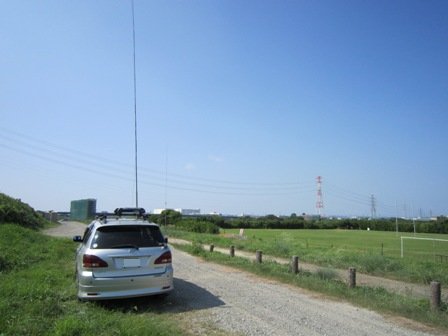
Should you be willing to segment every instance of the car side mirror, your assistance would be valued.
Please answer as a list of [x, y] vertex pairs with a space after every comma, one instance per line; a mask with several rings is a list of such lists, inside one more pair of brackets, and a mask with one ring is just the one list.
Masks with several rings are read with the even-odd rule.
[[77, 235], [78, 236], [74, 236], [73, 239], [74, 242], [82, 242], [83, 240], [81, 236]]
[[165, 240], [165, 244], [168, 244], [168, 238], [166, 237], [163, 239]]

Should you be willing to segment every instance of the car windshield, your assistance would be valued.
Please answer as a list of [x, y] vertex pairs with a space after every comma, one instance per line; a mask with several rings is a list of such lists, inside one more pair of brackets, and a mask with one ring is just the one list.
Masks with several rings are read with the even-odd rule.
[[112, 225], [114, 226], [106, 226], [98, 228], [92, 240], [91, 248], [96, 249], [125, 248], [133, 248], [152, 247], [164, 245], [164, 240], [162, 234], [157, 226], [131, 225], [118, 226]]

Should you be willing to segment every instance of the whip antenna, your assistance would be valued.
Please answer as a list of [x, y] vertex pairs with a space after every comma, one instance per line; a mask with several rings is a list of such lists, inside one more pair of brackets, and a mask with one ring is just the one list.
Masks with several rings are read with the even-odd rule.
[[132, 17], [133, 39], [133, 70], [134, 92], [134, 127], [135, 161], [135, 205], [138, 209], [138, 162], [137, 155], [138, 151], [137, 142], [137, 105], [136, 82], [136, 64], [135, 41], [135, 23], [134, 4], [134, 0], [132, 0]]

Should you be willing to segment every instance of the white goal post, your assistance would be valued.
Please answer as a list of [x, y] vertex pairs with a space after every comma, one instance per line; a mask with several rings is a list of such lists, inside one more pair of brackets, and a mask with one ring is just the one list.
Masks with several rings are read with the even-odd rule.
[[407, 239], [416, 240], [420, 240], [437, 241], [448, 242], [448, 240], [444, 239], [426, 238], [413, 237], [405, 236], [401, 236], [401, 258], [405, 257], [404, 256], [404, 240]]

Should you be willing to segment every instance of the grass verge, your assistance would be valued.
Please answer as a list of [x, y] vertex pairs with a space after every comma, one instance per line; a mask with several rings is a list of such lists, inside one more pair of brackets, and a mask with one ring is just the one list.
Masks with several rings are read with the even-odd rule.
[[74, 253], [77, 246], [68, 239], [60, 239], [45, 236], [39, 232], [11, 224], [1, 224], [0, 232], [0, 335], [96, 335], [182, 335], [188, 333], [181, 330], [172, 314], [160, 312], [155, 298], [143, 298], [136, 301], [116, 301], [112, 304], [104, 303], [81, 303], [76, 299], [74, 280]]
[[199, 256], [208, 261], [244, 270], [262, 277], [276, 280], [305, 289], [324, 294], [329, 297], [337, 299], [341, 299], [356, 305], [370, 309], [382, 313], [386, 313], [411, 319], [448, 332], [448, 304], [443, 302], [441, 311], [435, 312], [430, 310], [429, 300], [421, 300], [403, 296], [389, 292], [382, 288], [358, 287], [353, 289], [349, 289], [346, 284], [335, 279], [327, 270], [323, 269], [315, 274], [308, 272], [301, 272], [296, 275], [291, 273], [288, 266], [283, 265], [270, 261], [259, 264], [244, 258], [237, 257], [233, 257], [217, 252], [207, 252], [202, 248], [200, 243], [195, 242], [191, 245], [174, 245], [179, 249], [194, 255]]

